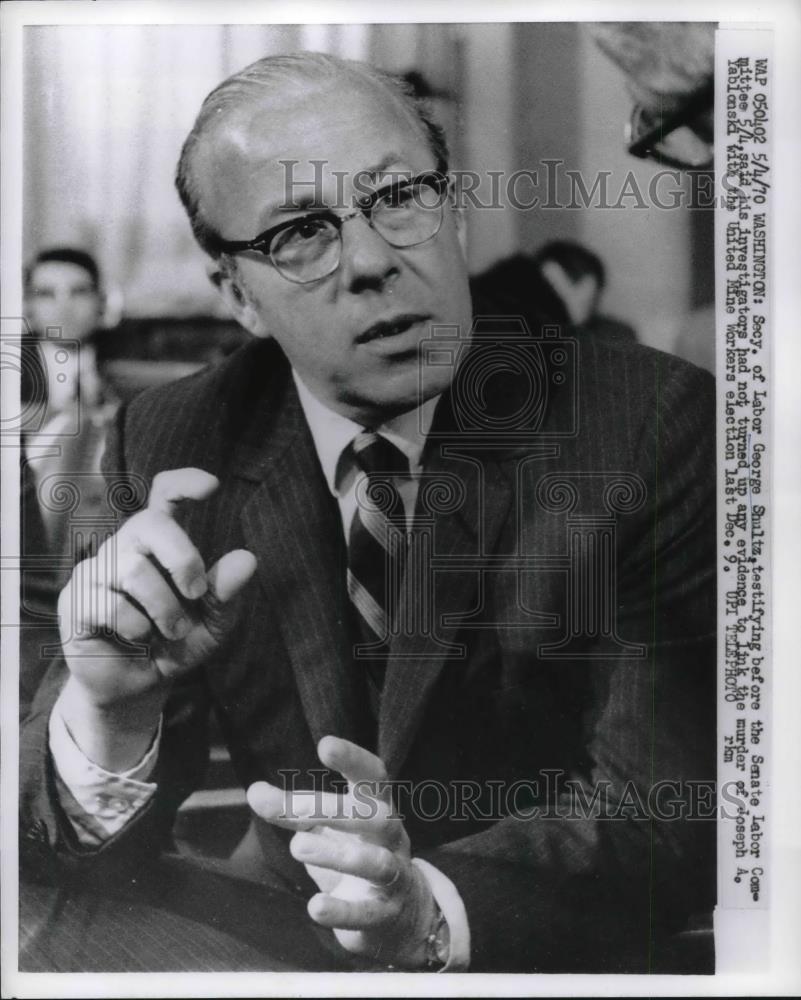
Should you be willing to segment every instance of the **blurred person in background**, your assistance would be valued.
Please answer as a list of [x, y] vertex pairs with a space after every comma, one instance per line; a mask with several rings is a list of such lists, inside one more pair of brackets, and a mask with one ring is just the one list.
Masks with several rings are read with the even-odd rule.
[[551, 325], [566, 326], [571, 322], [563, 302], [554, 290], [534, 266], [530, 254], [519, 253], [499, 260], [479, 274], [471, 277], [470, 286], [475, 316], [521, 316], [532, 334], [538, 335], [543, 327]]
[[471, 279], [471, 290], [476, 315], [491, 316], [522, 316], [531, 334], [538, 335], [545, 326], [560, 326], [571, 335], [590, 336], [606, 340], [632, 343], [636, 341], [635, 331], [627, 323], [598, 313], [598, 305], [606, 283], [605, 267], [599, 257], [580, 244], [569, 241], [554, 241], [547, 244], [535, 255], [520, 253], [501, 260]]
[[34, 336], [46, 379], [47, 410], [43, 426], [76, 403], [92, 409], [103, 405], [107, 391], [98, 367], [97, 344], [105, 303], [99, 268], [94, 258], [87, 251], [71, 248], [54, 248], [40, 251], [27, 267], [24, 276], [24, 289], [26, 318]]
[[64, 511], [50, 500], [57, 483], [71, 479], [79, 484], [82, 517], [95, 508], [100, 515], [103, 511], [100, 466], [106, 428], [120, 402], [104, 377], [97, 357], [105, 300], [99, 268], [94, 258], [83, 249], [57, 248], [40, 251], [24, 272], [25, 316], [33, 335], [26, 346], [36, 357], [25, 368], [22, 391], [23, 402], [33, 407], [37, 415], [24, 434], [26, 454], [38, 488], [39, 500], [51, 551], [59, 556], [67, 554], [70, 511]]
[[598, 309], [600, 300], [606, 284], [606, 272], [600, 257], [579, 243], [571, 241], [552, 241], [543, 246], [534, 256], [532, 264], [563, 304], [573, 330], [576, 334], [603, 338], [611, 341], [636, 342], [636, 334], [633, 328], [620, 320], [601, 314]]
[[628, 90], [635, 102], [625, 133], [628, 150], [632, 155], [681, 169], [705, 169], [712, 166], [714, 151], [714, 55], [715, 23], [671, 23], [645, 22], [609, 22], [592, 25], [589, 29], [598, 46], [624, 73]]
[[[32, 561], [23, 574], [22, 615], [29, 628], [23, 630], [26, 668], [21, 675], [21, 710], [29, 698], [48, 659], [46, 650], [58, 637], [53, 622], [57, 594], [69, 577], [72, 564], [84, 555], [84, 538], [108, 513], [105, 484], [99, 469], [107, 425], [119, 403], [102, 375], [97, 349], [105, 303], [100, 272], [95, 259], [84, 250], [61, 246], [40, 251], [24, 271], [24, 293], [26, 328], [22, 344], [23, 358], [21, 392], [25, 415], [23, 430], [22, 509], [24, 556]], [[81, 533], [70, 529], [76, 514], [80, 515]]]
[[[709, 170], [714, 163], [714, 66], [715, 24], [702, 22], [665, 23], [647, 22], [610, 22], [591, 25], [589, 30], [598, 46], [625, 75], [627, 88], [634, 102], [630, 119], [625, 125], [624, 133], [628, 152], [639, 158], [646, 158], [665, 166], [683, 170]], [[715, 307], [710, 303], [677, 317], [674, 350], [677, 355], [715, 374]]]
[[[622, 129], [629, 154], [679, 169], [708, 169], [713, 161], [714, 47], [714, 23], [607, 22], [587, 26], [598, 47], [624, 74], [626, 86], [634, 102], [630, 118]], [[570, 326], [571, 331], [623, 342], [635, 342], [637, 333], [625, 322], [597, 314], [598, 301], [605, 285], [604, 265], [596, 255], [578, 243], [559, 240], [546, 245], [533, 257], [523, 252], [502, 259], [470, 280], [476, 315], [521, 314], [533, 334], [548, 325]], [[677, 321], [675, 353], [714, 373], [714, 326], [713, 307], [698, 309]]]

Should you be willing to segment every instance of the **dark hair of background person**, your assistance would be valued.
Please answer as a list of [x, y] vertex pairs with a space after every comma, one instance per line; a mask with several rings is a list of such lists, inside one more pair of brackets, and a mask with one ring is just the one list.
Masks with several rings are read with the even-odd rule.
[[569, 326], [569, 318], [563, 302], [542, 275], [534, 264], [532, 256], [524, 253], [519, 253], [497, 262], [481, 273], [472, 277], [470, 281], [474, 316], [522, 317], [532, 334], [538, 335], [544, 325]]
[[76, 265], [84, 270], [90, 275], [95, 290], [99, 290], [101, 284], [99, 267], [93, 256], [84, 250], [68, 247], [57, 247], [40, 251], [25, 268], [23, 278], [25, 291], [29, 290], [36, 267], [42, 264], [52, 262], [58, 262]]

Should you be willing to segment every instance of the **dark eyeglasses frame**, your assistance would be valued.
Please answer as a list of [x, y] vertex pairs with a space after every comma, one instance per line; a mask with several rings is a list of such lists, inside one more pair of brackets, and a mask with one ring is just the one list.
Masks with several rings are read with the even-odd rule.
[[[331, 222], [337, 229], [341, 236], [341, 229], [345, 222], [360, 215], [364, 216], [371, 226], [371, 213], [378, 202], [392, 193], [415, 185], [426, 184], [436, 191], [438, 195], [443, 195], [451, 183], [450, 177], [442, 170], [431, 170], [384, 186], [355, 201], [355, 209], [347, 214], [338, 214], [329, 209], [313, 211], [301, 217], [295, 217], [266, 230], [250, 240], [231, 241], [217, 237], [212, 242], [212, 249], [218, 253], [236, 254], [248, 251], [254, 251], [266, 256], [279, 273], [285, 278], [296, 283], [308, 283], [313, 280], [298, 282], [288, 277], [271, 258], [271, 244], [279, 233], [296, 225], [301, 221], [323, 219]], [[432, 235], [416, 244], [401, 244], [403, 248], [417, 246], [433, 238], [439, 232], [439, 227]]]
[[630, 120], [627, 124], [627, 151], [632, 155], [642, 159], [650, 158], [659, 163], [671, 167], [704, 169], [711, 165], [711, 161], [701, 165], [693, 164], [660, 152], [656, 147], [669, 134], [682, 126], [689, 126], [699, 114], [712, 108], [714, 104], [714, 79], [709, 79], [705, 84], [692, 94], [682, 106], [672, 113], [662, 118], [642, 135], [637, 136], [637, 125], [646, 113], [640, 104], [634, 107]]

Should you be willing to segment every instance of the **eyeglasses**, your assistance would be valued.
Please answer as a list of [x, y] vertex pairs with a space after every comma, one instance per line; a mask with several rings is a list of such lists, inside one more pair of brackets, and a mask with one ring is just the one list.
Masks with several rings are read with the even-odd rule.
[[626, 140], [629, 153], [639, 158], [649, 158], [661, 164], [676, 168], [706, 169], [712, 165], [714, 152], [711, 130], [706, 120], [714, 102], [714, 84], [710, 79], [699, 89], [677, 110], [669, 115], [663, 116], [647, 111], [639, 105], [634, 107], [630, 121], [626, 124]]
[[252, 240], [242, 241], [214, 240], [214, 246], [217, 252], [235, 254], [250, 251], [264, 254], [283, 277], [292, 282], [302, 284], [319, 280], [333, 273], [340, 264], [342, 241], [341, 231], [345, 222], [360, 216], [394, 248], [408, 248], [420, 245], [433, 238], [441, 228], [444, 208], [450, 184], [449, 177], [438, 171], [430, 171], [385, 186], [356, 201], [354, 210], [346, 214], [336, 214], [330, 210], [314, 212], [284, 222], [263, 232]]

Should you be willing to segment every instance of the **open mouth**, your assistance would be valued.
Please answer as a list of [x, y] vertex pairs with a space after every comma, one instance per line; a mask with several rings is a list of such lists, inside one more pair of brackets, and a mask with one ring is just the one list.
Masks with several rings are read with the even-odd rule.
[[372, 325], [360, 334], [356, 339], [357, 344], [365, 344], [372, 341], [386, 339], [400, 335], [416, 325], [427, 320], [427, 316], [419, 314], [405, 314], [389, 320], [380, 321]]

